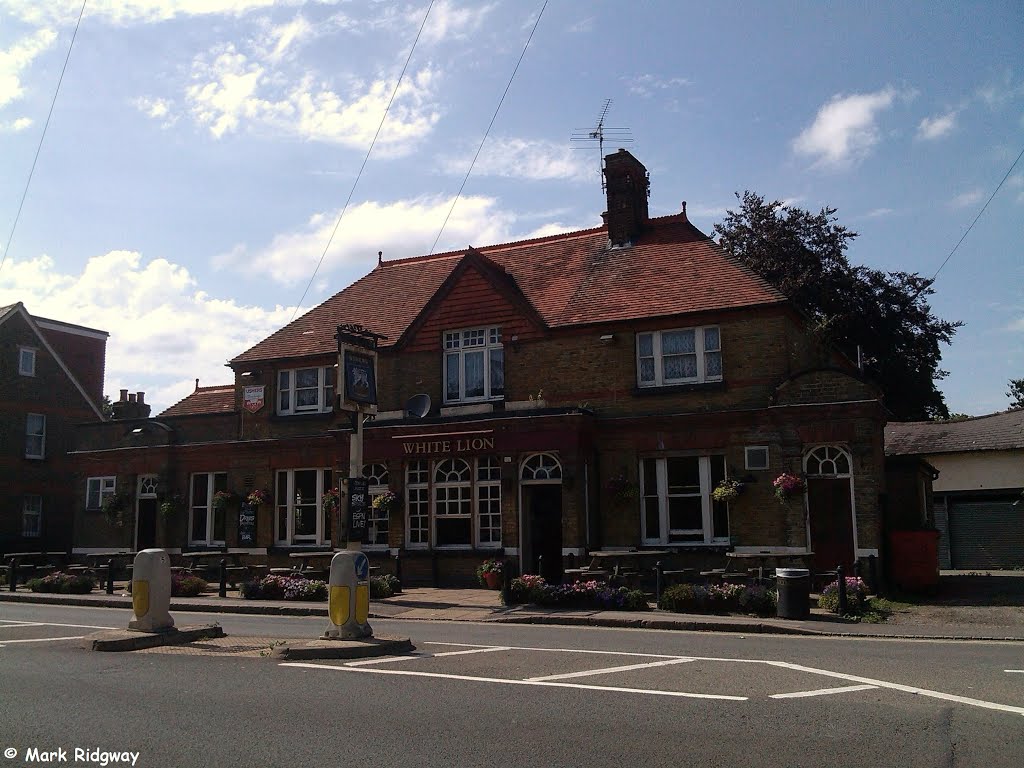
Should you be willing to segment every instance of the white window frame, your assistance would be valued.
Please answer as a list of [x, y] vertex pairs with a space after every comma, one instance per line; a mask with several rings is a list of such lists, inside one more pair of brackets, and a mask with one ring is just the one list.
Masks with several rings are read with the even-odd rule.
[[[442, 362], [442, 389], [445, 404], [479, 402], [504, 399], [504, 350], [500, 326], [486, 326], [445, 331], [442, 338], [443, 355]], [[466, 395], [465, 359], [468, 354], [483, 353], [483, 394], [470, 396]], [[492, 389], [491, 375], [492, 355], [494, 351], [501, 351], [502, 367], [501, 392]], [[448, 387], [450, 366], [457, 364], [458, 394], [454, 397]], [[480, 335], [481, 343], [476, 343], [477, 335]]]
[[[276, 411], [278, 415], [295, 415], [313, 413], [325, 413], [333, 411], [336, 380], [336, 366], [305, 366], [297, 368], [279, 370], [277, 374]], [[317, 371], [317, 388], [318, 398], [316, 404], [296, 405], [296, 387], [298, 373], [312, 370]], [[312, 389], [311, 386], [303, 389]]]
[[[368, 481], [367, 534], [367, 540], [363, 545], [364, 549], [371, 551], [378, 551], [387, 549], [389, 540], [390, 516], [388, 511], [374, 508], [373, 503], [374, 499], [389, 490], [389, 474], [387, 465], [383, 463], [372, 463], [363, 466], [363, 475]], [[383, 542], [372, 540], [375, 538], [383, 538]]]
[[[25, 457], [32, 459], [45, 459], [46, 419], [45, 414], [29, 413], [26, 416], [25, 441]], [[41, 420], [40, 430], [36, 431], [32, 431], [32, 422], [33, 416]], [[38, 441], [38, 452], [35, 452], [35, 447], [34, 442]]]
[[[768, 469], [770, 465], [770, 457], [769, 446], [759, 445], [757, 446], [745, 446], [745, 469], [751, 471], [763, 471]], [[764, 465], [755, 465], [751, 460], [751, 453], [755, 451], [764, 451]]]
[[[328, 532], [328, 523], [323, 508], [323, 493], [332, 487], [332, 470], [327, 467], [304, 467], [291, 469], [280, 469], [275, 472], [274, 517], [275, 540], [278, 545], [287, 546], [325, 546], [331, 544]], [[316, 492], [315, 497], [316, 519], [316, 531], [313, 535], [305, 534], [300, 537], [295, 534], [296, 506], [305, 508], [313, 505], [307, 504], [297, 505], [295, 485], [295, 476], [297, 472], [316, 471]], [[285, 512], [285, 536], [281, 538], [280, 519], [281, 511]], [[281, 502], [283, 492], [284, 503]], [[284, 487], [280, 486], [284, 480]]]
[[[498, 456], [480, 456], [473, 461], [475, 482], [473, 491], [474, 529], [474, 542], [479, 549], [499, 549], [502, 545], [501, 482], [501, 462]], [[490, 540], [484, 542], [483, 535], [485, 531], [491, 532]], [[490, 519], [490, 524], [484, 527], [485, 518]]]
[[32, 377], [36, 376], [36, 371], [37, 349], [30, 347], [19, 346], [18, 351], [18, 367], [19, 375], [24, 376]]
[[[432, 539], [437, 550], [462, 549], [472, 549], [474, 538], [473, 529], [475, 460], [458, 457], [449, 457], [432, 463], [431, 471], [432, 485], [431, 503], [432, 519]], [[438, 522], [445, 520], [468, 520], [470, 527], [469, 537], [465, 543], [449, 544], [439, 544]], [[452, 469], [448, 474], [465, 475], [465, 478], [439, 480], [438, 474], [447, 462], [452, 462]], [[460, 465], [465, 466], [465, 472], [461, 470]], [[448, 511], [453, 508], [460, 511]], [[461, 511], [465, 505], [466, 511]]]
[[[406, 523], [405, 546], [410, 549], [433, 549], [441, 550], [502, 549], [501, 459], [493, 454], [475, 457], [447, 457], [434, 460], [418, 459], [410, 461], [405, 468]], [[437, 519], [469, 519], [471, 529], [470, 540], [465, 543], [438, 545]], [[438, 480], [436, 474], [441, 464], [448, 460], [467, 463], [469, 469], [466, 478], [447, 482]], [[440, 500], [441, 491], [447, 497], [451, 491], [458, 491], [458, 502], [469, 501], [469, 512], [438, 513], [439, 505], [454, 503], [451, 499]], [[482, 541], [484, 517], [491, 518], [486, 530], [497, 534], [497, 540]]]
[[[37, 494], [26, 494], [23, 498], [22, 536], [25, 538], [37, 538], [41, 536], [42, 522], [42, 496]], [[34, 518], [34, 527], [29, 527], [29, 521]]]
[[[722, 381], [722, 374], [708, 375], [707, 370], [707, 354], [722, 354], [721, 327], [713, 325], [684, 328], [678, 328], [641, 332], [637, 332], [635, 346], [636, 379], [638, 388], [648, 388]], [[687, 332], [694, 332], [694, 354], [696, 358], [696, 375], [692, 377], [668, 378], [664, 375], [664, 356], [662, 352], [663, 334]], [[653, 358], [654, 380], [642, 380], [642, 359]], [[712, 329], [718, 332], [718, 349], [706, 349], [705, 340], [705, 332]], [[641, 356], [641, 341], [643, 337], [651, 337], [651, 354]]]
[[[641, 457], [639, 464], [641, 533], [643, 544], [648, 545], [656, 544], [665, 545], [696, 546], [729, 544], [730, 540], [728, 533], [723, 536], [714, 536], [713, 526], [714, 518], [714, 503], [711, 497], [713, 489], [711, 460], [725, 461], [722, 455], [703, 455], [698, 457], [688, 456]], [[667, 464], [668, 460], [679, 458], [697, 458], [700, 489], [698, 494], [669, 494]], [[695, 497], [701, 498], [702, 525], [700, 529], [670, 529], [669, 497]], [[645, 498], [654, 496], [658, 498], [659, 522], [659, 536], [648, 536]], [[644, 475], [644, 460], [654, 460], [656, 471], [655, 485], [651, 488], [651, 479]], [[673, 539], [673, 535], [681, 536], [698, 534], [702, 534], [702, 540], [684, 539]]]
[[[226, 537], [226, 510], [222, 507], [216, 510], [213, 503], [215, 493], [220, 490], [226, 490], [227, 482], [227, 472], [204, 472], [191, 474], [190, 479], [188, 533], [189, 545], [224, 546], [226, 538], [215, 538], [218, 515], [224, 518], [223, 527]], [[195, 514], [201, 510], [205, 513], [205, 532], [202, 538], [193, 538], [193, 526]], [[198, 477], [206, 477], [206, 498], [197, 500], [195, 496], [195, 485]]]
[[410, 549], [428, 549], [430, 545], [431, 495], [430, 482], [432, 463], [425, 459], [417, 459], [408, 463], [405, 468], [406, 526], [405, 539], [406, 547]]
[[[105, 500], [116, 493], [116, 476], [96, 476], [87, 479], [86, 503], [86, 508], [92, 510], [101, 509]], [[95, 495], [95, 503], [92, 502]]]

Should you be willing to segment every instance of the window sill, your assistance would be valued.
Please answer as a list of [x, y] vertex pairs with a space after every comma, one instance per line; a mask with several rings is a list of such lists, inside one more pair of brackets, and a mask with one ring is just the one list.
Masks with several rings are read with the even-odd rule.
[[335, 415], [335, 410], [308, 412], [292, 413], [273, 413], [272, 418], [275, 420], [283, 420], [308, 421], [319, 420], [331, 417]]
[[631, 392], [636, 396], [646, 396], [664, 394], [673, 394], [693, 392], [725, 391], [726, 387], [724, 379], [723, 381], [708, 382], [685, 384], [679, 384], [659, 386], [635, 387]]
[[441, 407], [440, 412], [440, 416], [453, 416], [489, 413], [494, 412], [494, 402], [486, 401], [488, 402], [480, 402], [458, 403], [447, 404]]

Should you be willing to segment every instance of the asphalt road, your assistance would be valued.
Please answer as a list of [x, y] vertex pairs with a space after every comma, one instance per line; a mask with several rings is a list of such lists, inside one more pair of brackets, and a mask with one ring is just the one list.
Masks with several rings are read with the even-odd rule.
[[[312, 766], [346, 764], [374, 766], [872, 766], [1019, 766], [1024, 764], [1024, 670], [1024, 654], [1024, 644], [898, 641], [377, 620], [375, 632], [411, 636], [418, 649], [412, 657], [355, 663], [328, 660], [286, 665], [266, 657], [153, 652], [99, 653], [82, 650], [73, 638], [101, 627], [125, 627], [129, 612], [121, 610], [5, 604], [0, 605], [0, 750], [18, 751], [2, 765], [26, 765], [26, 750], [66, 750], [44, 765], [101, 765], [104, 752], [135, 752], [137, 766]], [[219, 621], [240, 649], [276, 639], [317, 637], [325, 619], [177, 613], [178, 626]], [[86, 759], [75, 760], [74, 748], [84, 749]]]

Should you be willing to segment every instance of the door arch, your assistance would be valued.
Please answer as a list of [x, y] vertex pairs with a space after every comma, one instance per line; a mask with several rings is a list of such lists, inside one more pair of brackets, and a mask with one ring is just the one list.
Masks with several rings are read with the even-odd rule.
[[849, 574], [856, 559], [856, 518], [853, 490], [853, 469], [852, 456], [844, 447], [836, 445], [820, 445], [809, 448], [805, 453], [803, 462], [807, 485], [807, 513], [808, 539], [813, 552], [812, 565], [815, 571], [828, 571], [842, 564]]
[[562, 466], [557, 457], [550, 453], [536, 453], [526, 457], [520, 464], [520, 501], [521, 571], [525, 573], [538, 573], [551, 582], [559, 582], [562, 576]]

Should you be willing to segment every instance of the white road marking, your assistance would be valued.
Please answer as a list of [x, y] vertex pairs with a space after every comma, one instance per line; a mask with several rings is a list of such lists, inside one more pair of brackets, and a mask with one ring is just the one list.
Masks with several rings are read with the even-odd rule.
[[1007, 669], [1003, 672], [1010, 673], [1024, 673], [1024, 670], [1008, 669]]
[[444, 657], [451, 656], [493, 652], [498, 651], [504, 651], [511, 650], [511, 647], [505, 646], [497, 646], [495, 647], [486, 647], [474, 648], [469, 650], [444, 652], [430, 655], [433, 657]]
[[46, 626], [59, 627], [80, 628], [101, 629], [105, 630], [118, 629], [118, 627], [88, 625], [45, 622], [33, 622], [9, 620], [0, 620], [2, 622], [14, 625], [27, 626]]
[[402, 656], [391, 656], [380, 658], [361, 660], [347, 663], [346, 666], [359, 666], [434, 658], [491, 652], [509, 650], [506, 646], [489, 647], [477, 647], [469, 650], [445, 652], [434, 654], [414, 654]]
[[615, 673], [691, 662], [691, 658], [678, 658], [647, 663], [597, 669], [570, 673], [528, 678], [526, 682], [539, 682], [552, 680], [567, 679]]
[[0, 626], [0, 629], [13, 628], [17, 628], [37, 626], [45, 626], [45, 624], [40, 622], [19, 622], [17, 623], [12, 623], [5, 626]]
[[774, 661], [764, 661], [765, 664], [846, 680], [938, 699], [960, 703], [972, 706], [1024, 715], [1024, 708], [1001, 704], [910, 686], [848, 674], [829, 671], [786, 662]]
[[3, 641], [2, 645], [5, 645], [17, 643], [26, 643], [47, 642], [65, 640], [71, 640], [84, 639], [85, 636], [71, 636], [69, 637], [56, 637], [48, 638], [28, 639], [6, 640]]
[[688, 698], [737, 701], [748, 701], [747, 697], [632, 688], [588, 685], [548, 681], [536, 681], [468, 676], [400, 670], [373, 669], [298, 662], [283, 662], [280, 666], [298, 667], [322, 670], [331, 670], [389, 675], [412, 676], [513, 685], [568, 688], [577, 689]]
[[845, 687], [820, 689], [816, 690], [777, 694], [770, 695], [770, 698], [777, 699], [810, 697], [876, 689], [878, 686], [865, 684]]
[[[559, 653], [570, 653], [604, 655], [664, 659], [677, 659], [690, 658], [677, 655], [631, 652], [557, 648], [514, 646], [500, 646], [501, 648], [509, 650], [536, 651]], [[494, 648], [495, 646], [478, 645], [472, 644], [429, 641], [423, 645], [434, 645], [481, 648]]]

